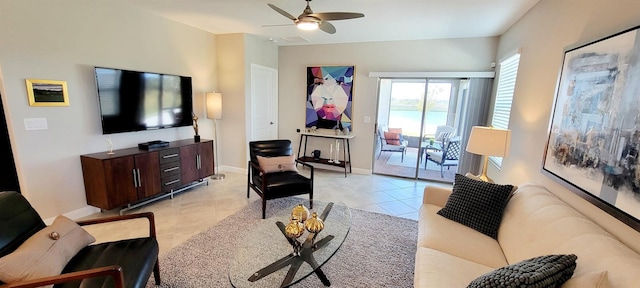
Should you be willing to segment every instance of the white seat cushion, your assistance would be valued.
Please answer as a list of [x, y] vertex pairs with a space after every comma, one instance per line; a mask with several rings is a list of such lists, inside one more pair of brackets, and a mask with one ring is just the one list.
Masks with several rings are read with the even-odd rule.
[[438, 250], [422, 247], [417, 248], [415, 263], [414, 287], [425, 288], [425, 287], [442, 288], [464, 288], [477, 277], [493, 270], [493, 268], [444, 253]]
[[441, 151], [427, 151], [428, 156], [435, 161], [440, 163], [442, 162], [443, 154]]
[[465, 259], [482, 264], [489, 267], [498, 268], [508, 264], [498, 243], [496, 240], [473, 229], [461, 224], [436, 214], [442, 207], [425, 203], [420, 210], [418, 238], [418, 247], [425, 247], [435, 249]]

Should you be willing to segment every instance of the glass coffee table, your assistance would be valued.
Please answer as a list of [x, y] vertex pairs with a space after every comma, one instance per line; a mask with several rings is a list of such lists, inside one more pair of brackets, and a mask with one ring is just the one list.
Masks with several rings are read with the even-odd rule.
[[322, 272], [321, 268], [337, 251], [345, 240], [350, 228], [351, 220], [351, 213], [348, 207], [339, 204], [315, 202], [311, 212], [317, 212], [319, 219], [324, 211], [329, 211], [324, 220], [324, 229], [316, 234], [315, 241], [311, 244], [311, 233], [307, 231], [297, 240], [301, 244], [299, 252], [295, 253], [290, 239], [285, 236], [285, 226], [290, 220], [293, 207], [289, 207], [278, 212], [273, 216], [257, 224], [245, 233], [238, 233], [244, 237], [237, 242], [234, 258], [230, 264], [229, 276], [231, 284], [236, 288], [251, 287], [287, 287], [294, 284], [312, 274], [316, 274], [325, 286], [330, 286], [329, 277]]

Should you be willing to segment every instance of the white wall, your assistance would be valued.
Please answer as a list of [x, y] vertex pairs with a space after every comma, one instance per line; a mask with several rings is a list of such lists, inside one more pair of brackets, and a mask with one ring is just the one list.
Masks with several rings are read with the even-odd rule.
[[[632, 0], [542, 0], [524, 17], [508, 30], [500, 39], [497, 59], [501, 59], [520, 49], [521, 57], [510, 122], [512, 133], [511, 151], [510, 156], [504, 159], [502, 172], [491, 171], [490, 175], [497, 183], [515, 183], [534, 182], [545, 186], [567, 201], [580, 208], [586, 214], [623, 238], [637, 233], [562, 187], [556, 182], [541, 174], [543, 152], [545, 147], [557, 80], [561, 66], [564, 48], [575, 43], [586, 43], [640, 24], [640, 1]], [[636, 245], [636, 249], [640, 249], [640, 243], [626, 243]]]
[[[216, 37], [212, 34], [128, 7], [111, 4], [107, 1], [90, 1], [74, 0], [52, 1], [22, 0], [20, 1], [0, 1], [0, 52], [1, 90], [22, 191], [44, 219], [87, 207], [79, 155], [107, 150], [107, 146], [101, 130], [93, 67], [101, 66], [193, 76], [194, 110], [200, 116], [204, 116], [204, 92], [213, 90], [216, 86]], [[28, 106], [25, 78], [67, 80], [70, 97], [70, 107], [32, 107]], [[193, 137], [193, 129], [188, 127], [148, 132], [125, 133], [111, 135], [115, 148], [135, 147], [138, 143], [158, 139], [169, 141]], [[47, 118], [49, 130], [25, 131], [23, 118]], [[200, 117], [202, 138], [213, 138], [212, 121]]]
[[250, 113], [251, 75], [251, 64], [255, 64], [276, 69], [278, 68], [278, 46], [272, 42], [263, 39], [254, 35], [246, 34], [225, 34], [217, 36], [217, 44], [218, 74], [219, 88], [223, 98], [223, 117], [219, 122], [220, 128], [218, 153], [220, 160], [221, 169], [244, 173], [247, 167], [247, 156], [249, 124], [246, 116]]
[[[377, 95], [377, 79], [368, 77], [369, 72], [414, 72], [435, 71], [439, 72], [472, 71], [492, 71], [490, 65], [495, 59], [497, 48], [497, 38], [450, 39], [415, 41], [380, 42], [348, 44], [279, 47], [279, 137], [285, 139], [291, 139], [297, 146], [299, 139], [295, 129], [303, 129], [305, 124], [306, 70], [308, 66], [354, 65], [356, 73], [354, 81], [353, 104], [353, 132], [356, 136], [351, 142], [352, 165], [355, 173], [371, 173], [374, 144], [374, 130]], [[309, 142], [308, 152], [317, 148], [322, 150], [322, 155], [329, 155], [329, 139], [314, 139]], [[364, 116], [371, 116], [371, 123], [364, 123]], [[310, 145], [312, 141], [320, 146]]]

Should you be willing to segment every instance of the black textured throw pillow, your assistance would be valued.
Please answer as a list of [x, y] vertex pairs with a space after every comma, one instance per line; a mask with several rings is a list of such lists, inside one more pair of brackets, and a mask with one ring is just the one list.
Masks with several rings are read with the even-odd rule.
[[466, 288], [487, 287], [522, 287], [535, 288], [558, 287], [571, 278], [576, 267], [576, 255], [571, 254], [569, 255], [549, 255], [536, 257], [494, 270], [477, 278], [470, 283]]
[[505, 207], [509, 199], [513, 185], [502, 185], [474, 180], [459, 174], [456, 174], [452, 193], [449, 197], [444, 207], [436, 213], [439, 215], [462, 224], [478, 231], [495, 239], [497, 238], [497, 234], [501, 221]]

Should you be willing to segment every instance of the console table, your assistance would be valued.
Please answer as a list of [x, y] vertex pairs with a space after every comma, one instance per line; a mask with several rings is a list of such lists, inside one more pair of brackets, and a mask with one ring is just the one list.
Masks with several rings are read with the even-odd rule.
[[168, 196], [172, 198], [174, 194], [197, 185], [209, 183], [204, 178], [214, 174], [213, 141], [204, 139], [197, 143], [192, 139], [169, 142], [169, 146], [147, 150], [142, 150], [137, 147], [115, 150], [111, 154], [104, 152], [80, 155], [87, 203], [92, 206], [107, 210], [125, 206], [127, 207], [120, 210], [120, 214], [126, 211]]
[[[347, 177], [347, 167], [350, 173], [352, 172], [350, 150], [350, 145], [349, 140], [356, 136], [352, 134], [348, 135], [334, 135], [318, 133], [303, 132], [299, 132], [300, 136], [300, 141], [298, 149], [298, 154], [297, 156], [298, 160], [307, 163], [316, 163], [323, 164], [336, 167], [344, 168], [345, 177]], [[340, 163], [329, 162], [330, 159], [325, 158], [315, 159], [311, 156], [307, 156], [307, 143], [309, 137], [328, 138], [332, 139], [341, 140], [343, 149], [342, 148], [343, 159]], [[300, 156], [302, 146], [304, 141], [304, 148], [302, 156]]]

